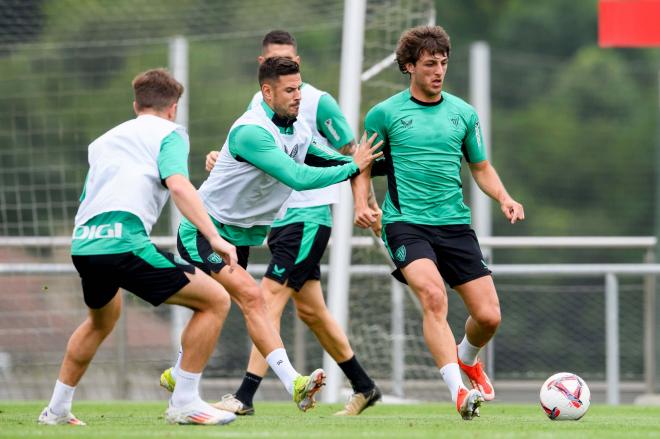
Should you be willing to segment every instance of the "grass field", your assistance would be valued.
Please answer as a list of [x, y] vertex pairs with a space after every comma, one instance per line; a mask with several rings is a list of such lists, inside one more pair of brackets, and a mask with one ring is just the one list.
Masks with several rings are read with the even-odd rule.
[[74, 407], [74, 413], [88, 424], [87, 428], [66, 426], [50, 427], [36, 425], [36, 419], [45, 402], [0, 402], [0, 438], [92, 438], [96, 439], [149, 438], [203, 438], [212, 437], [235, 438], [422, 438], [566, 438], [660, 438], [660, 407], [622, 406], [618, 407], [592, 406], [586, 416], [580, 421], [565, 422], [549, 421], [537, 405], [509, 405], [493, 403], [482, 408], [482, 417], [469, 422], [463, 421], [449, 404], [398, 405], [378, 405], [356, 418], [336, 418], [331, 415], [341, 406], [321, 404], [314, 410], [307, 413], [298, 412], [293, 404], [281, 403], [258, 403], [256, 416], [240, 418], [228, 426], [182, 426], [166, 424], [163, 418], [164, 403], [109, 402], [105, 403], [77, 402]]

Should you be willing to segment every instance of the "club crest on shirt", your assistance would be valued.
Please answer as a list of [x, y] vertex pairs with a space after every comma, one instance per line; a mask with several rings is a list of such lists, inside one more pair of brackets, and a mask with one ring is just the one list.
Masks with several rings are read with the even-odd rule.
[[402, 118], [400, 121], [401, 124], [403, 128], [411, 128], [412, 126], [413, 120], [414, 119], [410, 118], [407, 120], [406, 120]]
[[284, 149], [285, 153], [291, 157], [291, 158], [295, 158], [297, 155], [299, 149], [298, 144], [295, 144], [289, 151], [289, 148], [285, 145], [284, 144]]
[[452, 128], [456, 130], [460, 129], [461, 126], [460, 121], [460, 117], [457, 115], [450, 115], [449, 119], [451, 123]]

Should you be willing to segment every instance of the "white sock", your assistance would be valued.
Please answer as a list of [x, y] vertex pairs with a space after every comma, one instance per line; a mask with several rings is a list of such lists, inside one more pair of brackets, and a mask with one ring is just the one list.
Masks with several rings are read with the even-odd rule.
[[466, 335], [463, 339], [458, 346], [458, 357], [464, 364], [472, 366], [476, 363], [478, 355], [482, 347], [477, 347], [472, 345], [468, 340]]
[[171, 402], [174, 407], [181, 407], [195, 400], [200, 398], [199, 393], [199, 384], [202, 373], [194, 373], [188, 372], [180, 368], [177, 373], [177, 380], [175, 388], [171, 398]]
[[178, 352], [176, 361], [174, 366], [172, 370], [172, 375], [176, 382], [177, 377], [177, 373], [180, 371], [180, 367], [183, 351], [182, 345], [181, 347], [180, 345]]
[[54, 389], [53, 394], [48, 406], [53, 413], [59, 416], [67, 415], [70, 412], [73, 398], [76, 387], [67, 385], [58, 380], [57, 379]]
[[291, 395], [293, 394], [293, 380], [300, 375], [293, 367], [290, 362], [285, 349], [283, 348], [279, 348], [274, 350], [265, 357], [272, 370], [276, 373], [278, 377], [284, 385], [288, 393]]
[[443, 378], [449, 389], [451, 395], [452, 401], [456, 402], [458, 392], [460, 388], [465, 388], [464, 383], [463, 385], [460, 369], [458, 363], [448, 363], [439, 370]]

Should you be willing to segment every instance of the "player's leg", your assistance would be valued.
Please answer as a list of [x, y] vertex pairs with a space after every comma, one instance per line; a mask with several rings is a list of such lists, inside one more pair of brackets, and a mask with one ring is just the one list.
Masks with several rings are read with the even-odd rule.
[[499, 302], [490, 271], [485, 263], [474, 231], [468, 225], [440, 226], [436, 231], [437, 246], [436, 250], [442, 276], [461, 296], [469, 313], [465, 328], [465, 335], [458, 347], [458, 355], [459, 365], [469, 378], [473, 388], [478, 389], [487, 401], [495, 398], [494, 389], [481, 364], [477, 359], [477, 355], [482, 347], [492, 338], [501, 321]]
[[470, 379], [473, 387], [480, 390], [486, 400], [493, 400], [495, 395], [493, 386], [485, 372], [481, 363], [478, 359], [479, 352], [492, 338], [500, 324], [501, 318], [499, 302], [495, 287], [491, 276], [484, 276], [455, 287], [454, 288], [461, 296], [469, 313], [465, 326], [465, 335], [458, 347], [458, 355], [459, 363], [462, 369]]
[[166, 415], [168, 422], [187, 424], [225, 424], [235, 419], [235, 414], [215, 409], [200, 399], [199, 384], [203, 370], [217, 344], [217, 340], [229, 310], [231, 301], [226, 291], [215, 281], [197, 268], [194, 273], [186, 273], [189, 283], [164, 301], [169, 304], [184, 306], [192, 310], [193, 314], [183, 331], [181, 337], [181, 357], [177, 372], [177, 383], [174, 389]]
[[[237, 391], [233, 394], [228, 394], [223, 396], [222, 400], [215, 404], [216, 407], [231, 411], [239, 415], [253, 415], [255, 412], [253, 405], [253, 399], [265, 374], [266, 375], [269, 365], [254, 344], [252, 346], [246, 373]], [[293, 290], [268, 278], [263, 278], [261, 284], [269, 314], [275, 328], [279, 334], [281, 316]]]
[[463, 383], [457, 358], [455, 339], [447, 321], [447, 296], [443, 281], [434, 262], [429, 259], [417, 259], [400, 270], [420, 302], [423, 312], [423, 332], [426, 343], [446, 384], [448, 385], [452, 399], [456, 403], [457, 408], [463, 419], [470, 420], [473, 416], [477, 415], [482, 396], [478, 391], [466, 389]]
[[448, 386], [452, 399], [457, 404], [457, 409], [463, 418], [468, 420], [478, 413], [478, 408], [483, 398], [477, 390], [468, 391], [463, 383], [457, 358], [455, 339], [447, 321], [448, 307], [447, 292], [437, 264], [434, 233], [431, 227], [400, 223], [394, 223], [385, 225], [383, 235], [384, 241], [398, 270], [393, 273], [397, 279], [404, 281], [409, 285], [421, 304], [423, 315], [423, 332], [426, 343], [445, 382]]
[[86, 425], [71, 413], [71, 408], [74, 394], [76, 387], [92, 360], [99, 347], [105, 339], [112, 331], [120, 315], [122, 299], [115, 288], [115, 293], [108, 303], [97, 309], [89, 309], [87, 318], [73, 333], [68, 341], [65, 355], [61, 365], [59, 375], [50, 402], [40, 415], [39, 423], [49, 425], [63, 424], [78, 425]]
[[266, 293], [246, 271], [239, 267], [231, 274], [226, 266], [217, 273], [213, 273], [213, 277], [224, 286], [243, 312], [250, 337], [258, 350], [278, 377], [301, 410], [305, 411], [313, 407], [313, 396], [325, 384], [325, 374], [322, 369], [317, 369], [308, 376], [303, 376], [296, 371], [289, 359], [277, 329], [268, 313], [264, 297]]
[[179, 230], [178, 247], [181, 256], [211, 275], [217, 281], [221, 283], [240, 308], [244, 315], [248, 332], [254, 344], [276, 374], [301, 410], [307, 410], [305, 403], [305, 398], [319, 390], [325, 381], [325, 374], [321, 369], [317, 369], [309, 376], [301, 376], [291, 364], [278, 332], [269, 317], [262, 289], [245, 269], [249, 253], [249, 247], [237, 247], [239, 266], [231, 274], [220, 257], [213, 252], [207, 240], [194, 228], [188, 230], [182, 225]]
[[326, 352], [333, 358], [349, 380], [354, 391], [344, 409], [337, 413], [337, 415], [357, 415], [367, 408], [375, 404], [382, 396], [380, 390], [366, 372], [357, 359], [350, 345], [348, 338], [328, 309], [324, 299], [320, 281], [313, 279], [305, 282], [300, 290], [293, 295], [298, 316], [312, 331]]

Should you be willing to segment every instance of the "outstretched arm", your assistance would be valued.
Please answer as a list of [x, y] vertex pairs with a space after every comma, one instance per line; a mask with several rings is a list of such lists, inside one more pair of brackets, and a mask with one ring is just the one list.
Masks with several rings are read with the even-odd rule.
[[378, 147], [371, 147], [371, 143], [358, 150], [356, 156], [348, 162], [339, 166], [319, 168], [299, 164], [277, 146], [271, 134], [263, 128], [253, 125], [239, 127], [230, 133], [229, 144], [230, 152], [235, 159], [245, 161], [260, 169], [286, 185], [298, 191], [325, 187], [355, 176], [381, 154], [375, 154], [374, 150]]
[[517, 202], [508, 194], [495, 169], [486, 159], [477, 163], [470, 163], [469, 166], [473, 177], [482, 191], [500, 204], [500, 208], [508, 220], [513, 224], [517, 221], [525, 219], [523, 205]]

